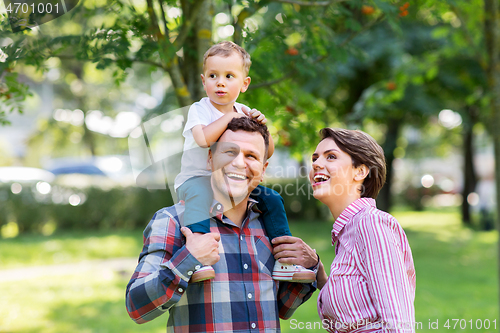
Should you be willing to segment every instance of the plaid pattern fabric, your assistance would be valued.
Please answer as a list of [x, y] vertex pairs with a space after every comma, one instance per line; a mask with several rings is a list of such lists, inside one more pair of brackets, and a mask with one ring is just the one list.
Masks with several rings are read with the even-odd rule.
[[180, 224], [185, 206], [181, 203], [157, 211], [144, 231], [144, 246], [139, 258], [139, 263], [127, 287], [126, 296], [127, 311], [132, 319], [138, 323], [143, 323], [154, 319], [169, 310], [167, 332], [280, 332], [279, 318], [288, 319], [299, 305], [308, 299], [316, 289], [312, 284], [303, 284], [283, 282], [278, 283], [271, 278], [275, 259], [272, 254], [272, 247], [266, 235], [258, 214], [251, 209], [256, 201], [250, 200], [247, 217], [243, 222], [241, 228], [222, 215], [222, 206], [215, 202], [213, 209], [218, 208], [211, 220], [211, 231], [220, 233], [221, 239], [219, 246], [220, 260], [213, 267], [216, 273], [215, 279], [196, 283], [188, 283], [190, 276], [201, 263], [191, 255], [184, 245], [185, 240], [180, 231]]

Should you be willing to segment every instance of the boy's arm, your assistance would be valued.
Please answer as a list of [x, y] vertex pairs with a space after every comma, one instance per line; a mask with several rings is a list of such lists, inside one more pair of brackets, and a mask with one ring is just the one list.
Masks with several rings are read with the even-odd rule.
[[217, 141], [227, 128], [228, 123], [234, 118], [239, 117], [245, 117], [245, 115], [235, 112], [226, 113], [226, 114], [217, 120], [213, 122], [208, 125], [197, 125], [192, 128], [192, 132], [194, 140], [200, 147], [205, 148], [210, 147], [210, 144]]
[[269, 135], [269, 143], [268, 154], [268, 158], [269, 158], [273, 155], [274, 151], [274, 143], [273, 139], [271, 135]]

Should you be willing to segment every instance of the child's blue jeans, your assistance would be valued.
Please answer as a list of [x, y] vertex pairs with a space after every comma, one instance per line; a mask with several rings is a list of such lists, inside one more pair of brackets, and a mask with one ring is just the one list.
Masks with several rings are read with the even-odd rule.
[[[178, 200], [183, 200], [185, 204], [185, 209], [183, 221], [183, 225], [190, 228], [192, 232], [206, 233], [210, 233], [210, 218], [209, 211], [213, 201], [213, 193], [210, 176], [193, 177], [184, 182], [177, 190]], [[275, 190], [259, 185], [251, 192], [251, 197], [258, 201], [257, 207], [262, 213], [262, 219], [267, 234], [270, 240], [277, 237], [287, 235], [291, 235], [285, 211], [283, 198]]]

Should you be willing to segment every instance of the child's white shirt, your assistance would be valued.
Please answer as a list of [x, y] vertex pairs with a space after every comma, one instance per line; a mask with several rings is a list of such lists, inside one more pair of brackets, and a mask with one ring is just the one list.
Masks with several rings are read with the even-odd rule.
[[[215, 108], [210, 101], [208, 97], [204, 97], [198, 102], [193, 103], [188, 112], [188, 118], [183, 133], [185, 140], [183, 148], [183, 152], [181, 162], [181, 172], [176, 176], [174, 186], [176, 190], [180, 186], [187, 180], [196, 176], [211, 176], [211, 170], [207, 170], [208, 148], [203, 148], [199, 146], [194, 139], [191, 129], [197, 125], [208, 125], [225, 115]], [[242, 110], [243, 104], [235, 102], [234, 106], [238, 113], [245, 114]]]

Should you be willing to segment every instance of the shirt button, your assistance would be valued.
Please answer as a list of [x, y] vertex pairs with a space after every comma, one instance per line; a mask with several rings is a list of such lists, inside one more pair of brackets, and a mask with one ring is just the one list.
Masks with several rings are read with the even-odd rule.
[[183, 288], [178, 288], [178, 292], [181, 293], [184, 291]]
[[247, 295], [249, 299], [252, 299], [252, 294], [250, 293]]
[[242, 242], [243, 240], [243, 236], [241, 234], [240, 239]]
[[188, 271], [187, 274], [188, 275], [190, 276], [194, 273], [192, 271]]
[[200, 265], [196, 265], [195, 268], [197, 270], [198, 270], [202, 267]]
[[252, 323], [251, 326], [252, 329], [255, 329], [256, 328], [256, 324], [254, 323]]
[[245, 263], [243, 267], [245, 268], [243, 269], [248, 269], [248, 265], [246, 264]]
[[223, 207], [219, 204], [217, 204], [216, 209], [219, 210]]

